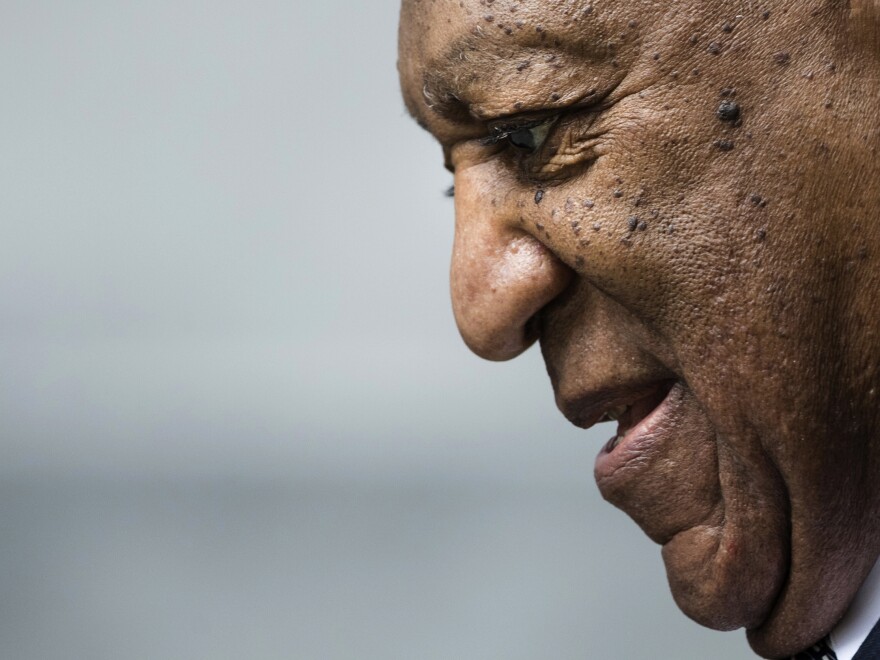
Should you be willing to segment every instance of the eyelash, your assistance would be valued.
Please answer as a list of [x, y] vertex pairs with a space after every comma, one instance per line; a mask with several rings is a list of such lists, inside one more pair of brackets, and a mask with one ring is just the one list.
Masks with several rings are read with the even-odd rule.
[[[522, 151], [534, 152], [543, 144], [558, 119], [558, 115], [519, 123], [495, 124], [490, 127], [490, 134], [481, 140], [481, 144], [488, 146], [500, 144], [505, 141], [511, 146]], [[538, 128], [543, 128], [543, 134], [540, 139], [540, 143], [535, 143], [534, 136], [530, 136], [533, 146], [518, 145], [510, 138], [518, 133], [531, 131]]]
[[[577, 168], [591, 166], [600, 155], [596, 151], [601, 133], [594, 133], [592, 127], [610, 106], [602, 103], [593, 103], [588, 106], [567, 109], [558, 114], [517, 122], [497, 120], [489, 124], [488, 135], [478, 140], [481, 146], [495, 147], [495, 153], [504, 154], [509, 166], [516, 169], [524, 180], [537, 181], [562, 180], [573, 174]], [[518, 144], [510, 137], [519, 132], [537, 129], [542, 128], [538, 135], [525, 136]], [[452, 198], [456, 195], [454, 184], [444, 192], [445, 197]], [[551, 144], [544, 148], [548, 141], [553, 135], [555, 143], [562, 139], [559, 145]]]
[[[521, 123], [512, 123], [490, 126], [490, 134], [480, 140], [480, 144], [487, 146], [499, 145], [506, 140], [509, 146], [522, 152], [532, 153], [540, 148], [543, 144], [559, 117], [554, 116]], [[532, 147], [518, 145], [511, 141], [510, 137], [516, 133], [523, 131], [529, 131], [546, 125], [546, 130], [539, 143]], [[455, 186], [453, 185], [444, 191], [444, 197], [455, 198]]]

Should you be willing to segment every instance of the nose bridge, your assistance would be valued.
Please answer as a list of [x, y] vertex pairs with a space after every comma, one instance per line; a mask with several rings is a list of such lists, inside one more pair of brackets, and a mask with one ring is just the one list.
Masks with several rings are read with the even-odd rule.
[[523, 219], [520, 187], [500, 176], [494, 176], [489, 164], [456, 172], [455, 191], [456, 224], [451, 273], [451, 290], [455, 318], [464, 341], [478, 355], [491, 360], [507, 360], [526, 350], [537, 338], [538, 329], [533, 320], [537, 312], [566, 288], [573, 274], [528, 227], [542, 226], [540, 222], [526, 223]]

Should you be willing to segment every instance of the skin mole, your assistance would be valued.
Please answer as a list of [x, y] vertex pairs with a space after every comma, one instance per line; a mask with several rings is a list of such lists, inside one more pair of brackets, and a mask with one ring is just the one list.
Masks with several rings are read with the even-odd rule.
[[724, 99], [719, 105], [716, 111], [716, 115], [720, 120], [728, 122], [734, 122], [738, 120], [741, 112], [739, 104], [735, 101], [728, 99]]

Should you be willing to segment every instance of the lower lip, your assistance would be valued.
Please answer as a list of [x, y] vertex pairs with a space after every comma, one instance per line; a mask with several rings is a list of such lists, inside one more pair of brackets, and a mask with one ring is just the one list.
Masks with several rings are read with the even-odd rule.
[[598, 481], [606, 481], [612, 478], [620, 468], [629, 465], [633, 468], [645, 452], [656, 447], [677, 435], [675, 422], [676, 414], [683, 402], [684, 385], [679, 382], [674, 385], [657, 407], [621, 438], [616, 446], [612, 448], [614, 437], [600, 450], [595, 462], [595, 476]]

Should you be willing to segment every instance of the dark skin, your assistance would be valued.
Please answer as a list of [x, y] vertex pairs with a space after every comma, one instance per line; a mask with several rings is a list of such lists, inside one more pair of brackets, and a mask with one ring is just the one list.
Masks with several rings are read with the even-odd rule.
[[456, 233], [451, 274], [453, 306], [461, 334], [473, 351], [493, 361], [513, 358], [539, 339], [559, 407], [573, 423], [586, 427], [616, 416], [619, 430], [597, 458], [595, 475], [603, 496], [631, 516], [661, 548], [673, 596], [685, 613], [706, 626], [727, 630], [745, 627], [753, 650], [767, 658], [786, 657], [807, 647], [834, 627], [880, 553], [880, 217], [880, 129], [880, 55], [877, 4], [828, 0], [746, 2], [581, 0], [403, 0], [399, 64], [404, 98], [412, 115], [438, 139], [455, 180]]

